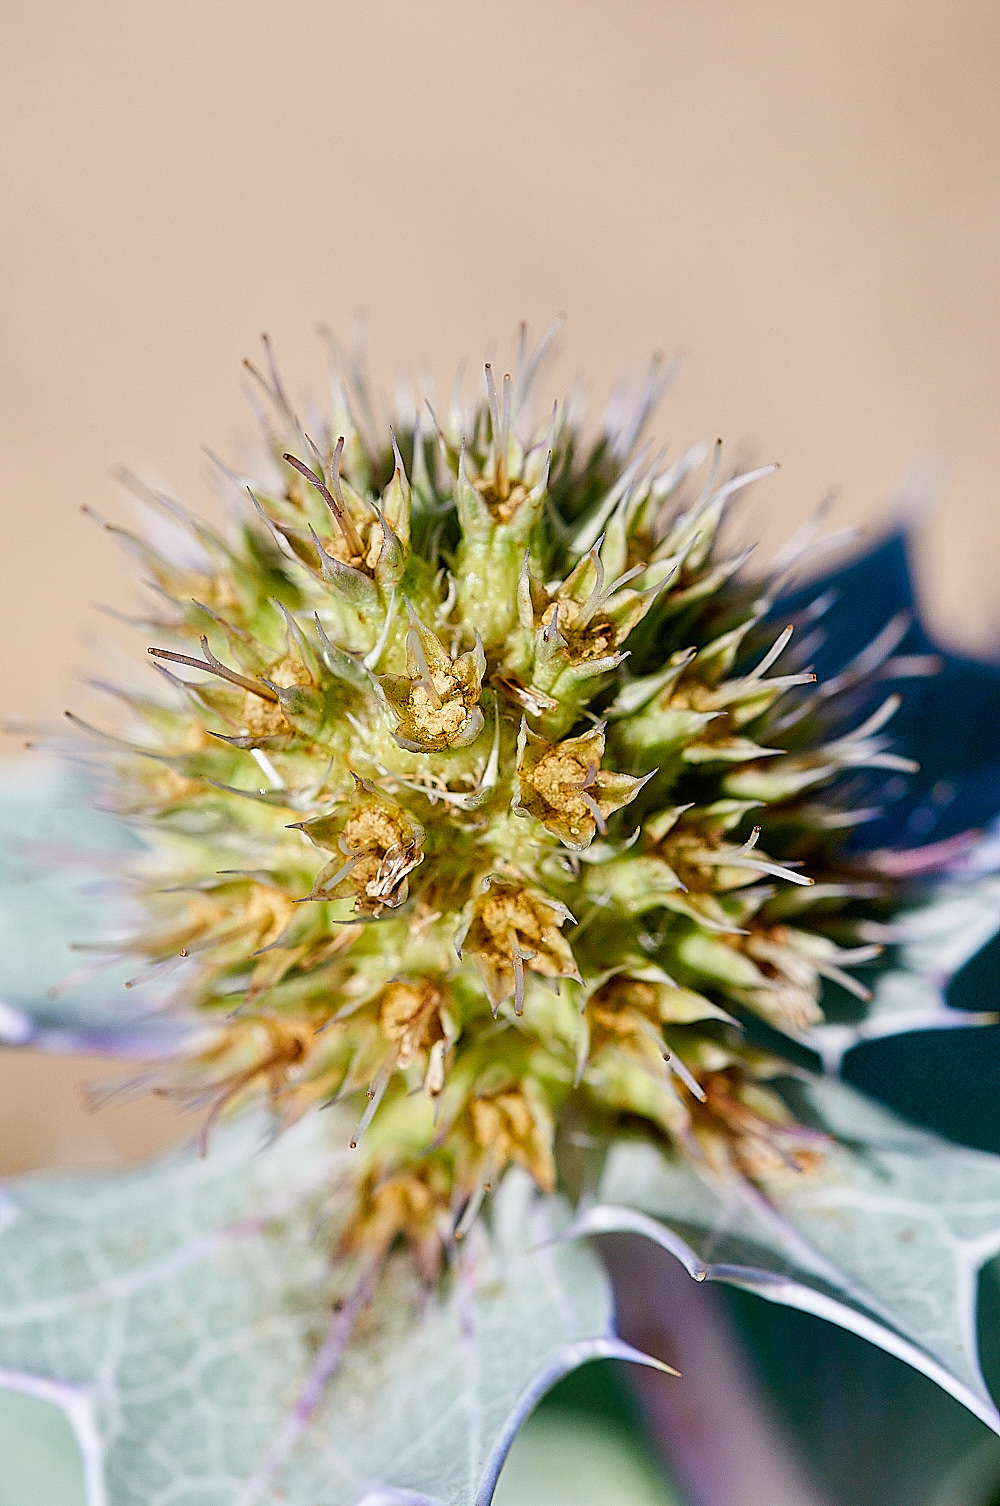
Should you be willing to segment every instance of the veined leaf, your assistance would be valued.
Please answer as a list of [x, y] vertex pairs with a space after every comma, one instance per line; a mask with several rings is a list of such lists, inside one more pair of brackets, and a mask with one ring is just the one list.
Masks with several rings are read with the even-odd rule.
[[558, 1200], [537, 1196], [524, 1172], [510, 1171], [495, 1196], [490, 1233], [474, 1228], [440, 1298], [418, 1287], [407, 1256], [389, 1262], [368, 1301], [362, 1286], [345, 1296], [343, 1267], [332, 1268], [315, 1220], [348, 1154], [333, 1141], [329, 1119], [313, 1115], [262, 1152], [260, 1121], [242, 1124], [219, 1136], [206, 1160], [187, 1154], [123, 1175], [11, 1184], [5, 1199], [0, 1237], [0, 1369], [2, 1384], [42, 1395], [62, 1406], [82, 1447], [90, 1506], [351, 1506], [434, 1501], [453, 1506], [487, 1503], [515, 1431], [540, 1396], [565, 1372], [595, 1357], [642, 1358], [612, 1335], [609, 1284], [595, 1255], [581, 1242], [552, 1242], [568, 1220]]
[[575, 1222], [575, 1233], [634, 1232], [647, 1235], [672, 1252], [696, 1279], [718, 1279], [837, 1323], [913, 1365], [964, 1404], [996, 1432], [1000, 1432], [1000, 1414], [986, 1386], [979, 1361], [976, 1331], [977, 1274], [985, 1263], [1000, 1252], [1000, 1158], [959, 1147], [910, 1126], [841, 1083], [820, 1080], [805, 1091], [819, 1122], [836, 1137], [817, 1173], [784, 1173], [758, 1192], [742, 1180], [713, 1178], [639, 1143], [620, 1142], [608, 1157], [598, 1201]]

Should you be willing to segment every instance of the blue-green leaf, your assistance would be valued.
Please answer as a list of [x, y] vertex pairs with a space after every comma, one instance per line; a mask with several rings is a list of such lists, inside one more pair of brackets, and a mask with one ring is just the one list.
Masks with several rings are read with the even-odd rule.
[[645, 1234], [671, 1251], [696, 1279], [718, 1279], [839, 1324], [911, 1364], [949, 1392], [998, 1433], [1000, 1415], [983, 1378], [975, 1335], [979, 1269], [1000, 1252], [1000, 1158], [954, 1145], [908, 1125], [843, 1084], [823, 1080], [810, 1086], [805, 1095], [820, 1123], [836, 1137], [815, 1173], [783, 1173], [756, 1190], [741, 1179], [703, 1175], [647, 1144], [620, 1142], [608, 1158], [598, 1202], [577, 1222], [576, 1232], [630, 1231]]

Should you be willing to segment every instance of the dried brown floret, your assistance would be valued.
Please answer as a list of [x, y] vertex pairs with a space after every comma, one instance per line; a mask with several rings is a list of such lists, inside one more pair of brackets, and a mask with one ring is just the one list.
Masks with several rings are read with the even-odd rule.
[[520, 884], [490, 877], [484, 892], [474, 902], [470, 923], [460, 941], [460, 954], [469, 954], [478, 968], [494, 1011], [506, 998], [515, 997], [515, 1012], [520, 1015], [524, 1006], [524, 967], [543, 976], [580, 979], [573, 952], [559, 930], [566, 920], [573, 918], [563, 905], [543, 893]]
[[452, 1219], [450, 1211], [451, 1179], [445, 1166], [431, 1157], [413, 1168], [389, 1174], [376, 1166], [367, 1172], [358, 1191], [353, 1212], [341, 1236], [340, 1249], [342, 1254], [385, 1254], [398, 1237], [405, 1238], [421, 1278], [430, 1284], [438, 1277], [452, 1233]]
[[553, 1123], [541, 1096], [528, 1082], [518, 1084], [512, 1082], [499, 1088], [481, 1093], [472, 1100], [469, 1109], [473, 1141], [482, 1150], [483, 1174], [488, 1181], [499, 1176], [511, 1161], [524, 1166], [543, 1190], [554, 1191], [555, 1171], [552, 1151]]
[[339, 853], [339, 857], [328, 863], [316, 878], [310, 899], [330, 899], [354, 896], [357, 912], [378, 916], [383, 910], [397, 908], [408, 896], [408, 876], [423, 859], [422, 843], [424, 835], [422, 826], [397, 803], [377, 790], [369, 781], [357, 779], [349, 816], [342, 825], [337, 817], [324, 816], [298, 825], [316, 845]]
[[600, 726], [581, 736], [553, 743], [533, 734], [523, 719], [518, 745], [517, 782], [513, 808], [518, 813], [534, 817], [571, 849], [581, 850], [588, 846], [597, 832], [607, 834], [607, 817], [633, 800], [651, 774], [641, 778], [600, 770], [605, 748], [605, 733]]
[[712, 1163], [720, 1170], [736, 1170], [753, 1181], [765, 1181], [815, 1172], [820, 1167], [829, 1138], [798, 1124], [778, 1094], [751, 1078], [743, 1068], [735, 1067], [703, 1076], [704, 1103], [693, 1108], [692, 1131]]
[[379, 687], [396, 720], [394, 735], [400, 746], [413, 751], [429, 751], [463, 747], [473, 742], [483, 729], [484, 719], [479, 703], [486, 661], [478, 638], [474, 649], [453, 659], [435, 637], [410, 610], [410, 626], [406, 636], [407, 676], [384, 675], [377, 678]]

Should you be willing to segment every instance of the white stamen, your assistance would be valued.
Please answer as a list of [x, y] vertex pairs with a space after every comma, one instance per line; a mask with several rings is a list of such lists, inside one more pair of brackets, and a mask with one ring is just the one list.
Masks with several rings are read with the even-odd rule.
[[841, 755], [840, 761], [847, 767], [857, 767], [880, 768], [898, 772], [911, 774], [919, 772], [920, 766], [918, 761], [886, 752], [867, 752], [862, 748]]
[[718, 860], [727, 866], [731, 866], [768, 874], [805, 887], [811, 886], [815, 883], [812, 878], [797, 873], [779, 864], [761, 859], [747, 859], [736, 856]]
[[323, 882], [323, 889], [319, 891], [320, 895], [324, 894], [346, 879], [350, 875], [361, 860], [361, 855], [350, 858], [339, 870]]
[[510, 943], [515, 982], [515, 1015], [519, 1017], [523, 1014], [525, 999], [525, 980], [523, 963], [534, 958], [538, 954], [534, 951], [523, 951], [515, 937], [512, 937]]
[[868, 719], [842, 739], [842, 743], [858, 742], [871, 736], [878, 731], [887, 723], [899, 708], [902, 703], [902, 698], [899, 694], [895, 693], [887, 697], [882, 704]]
[[350, 1142], [350, 1148], [355, 1149], [364, 1133], [370, 1124], [381, 1102], [396, 1065], [396, 1053], [394, 1050], [383, 1064], [377, 1076], [368, 1091], [369, 1102]]
[[781, 655], [791, 638], [794, 630], [793, 625], [789, 624], [782, 632], [760, 662], [747, 676], [747, 680], [759, 680]]
[[376, 643], [362, 661], [364, 667], [370, 671], [374, 671], [380, 659], [385, 647], [393, 618], [396, 598], [396, 589], [394, 585], [391, 590], [383, 625]]
[[597, 802], [587, 791], [583, 790], [580, 795], [593, 818], [599, 833], [603, 836], [607, 834], [607, 824]]
[[872, 998], [871, 990], [847, 973], [835, 965], [824, 962], [818, 962], [814, 965], [819, 974], [837, 983], [847, 991], [860, 1000], [866, 1002]]
[[484, 1168], [482, 1181], [478, 1183], [466, 1206], [461, 1219], [455, 1230], [455, 1240], [463, 1240], [476, 1221], [485, 1197], [492, 1187], [494, 1159], [492, 1150]]
[[443, 1090], [445, 1078], [444, 1065], [444, 1059], [446, 1044], [444, 1038], [434, 1042], [430, 1050], [427, 1068], [424, 1079], [424, 1091], [428, 1097], [433, 1099], [438, 1097]]
[[685, 1085], [694, 1096], [702, 1102], [706, 1102], [706, 1095], [701, 1086], [682, 1060], [667, 1049], [664, 1053], [664, 1058], [670, 1069]]
[[434, 707], [439, 709], [442, 704], [441, 698], [433, 682], [420, 638], [411, 612], [411, 623], [406, 636], [407, 646], [412, 653], [417, 666], [418, 673], [417, 678], [424, 688]]
[[882, 955], [884, 948], [876, 943], [838, 951], [835, 958], [836, 962], [845, 966], [855, 966], [875, 960]]
[[[722, 445], [722, 439], [717, 439], [713, 447], [708, 476], [701, 493], [687, 515], [678, 519], [678, 525], [683, 524], [689, 527], [699, 518], [709, 505], [714, 494], [715, 484], [721, 463]], [[692, 544], [697, 541], [691, 540]]]
[[676, 461], [665, 471], [654, 479], [650, 487], [653, 498], [658, 501], [671, 496], [688, 474], [702, 464], [707, 453], [707, 447], [703, 441], [697, 441]]
[[499, 450], [501, 427], [500, 412], [496, 385], [491, 363], [487, 362], [485, 366], [485, 374], [488, 402], [491, 420], [492, 435], [494, 447]]
[[499, 438], [499, 445], [496, 461], [496, 475], [498, 488], [502, 495], [506, 495], [508, 488], [508, 458], [511, 416], [511, 378], [508, 373], [503, 379], [502, 400], [502, 413]]
[[550, 325], [531, 354], [526, 355], [526, 330], [522, 324], [523, 337], [519, 344], [518, 360], [515, 368], [516, 376], [516, 409], [519, 416], [528, 402], [533, 383], [557, 334], [563, 323], [562, 317], [557, 316]]
[[828, 698], [870, 676], [891, 655], [904, 639], [912, 621], [912, 616], [907, 610], [902, 609], [893, 615], [875, 637], [839, 674], [824, 683], [819, 693], [824, 698]]
[[756, 481], [772, 473], [779, 468], [778, 463], [774, 462], [737, 476], [717, 489], [712, 495], [711, 501], [717, 504]]
[[943, 670], [944, 662], [940, 655], [902, 655], [886, 660], [881, 668], [879, 678], [884, 679], [913, 678], [935, 676]]
[[271, 781], [272, 789], [283, 790], [287, 788], [286, 783], [263, 751], [258, 748], [254, 748], [249, 751], [264, 775]]

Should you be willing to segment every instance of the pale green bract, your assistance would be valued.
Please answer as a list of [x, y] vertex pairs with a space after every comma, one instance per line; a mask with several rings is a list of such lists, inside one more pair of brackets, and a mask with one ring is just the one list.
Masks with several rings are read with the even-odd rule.
[[[637, 1355], [611, 1335], [611, 1295], [602, 1268], [582, 1243], [549, 1244], [568, 1218], [559, 1200], [536, 1197], [523, 1173], [509, 1176], [497, 1200], [492, 1247], [471, 1239], [447, 1302], [427, 1304], [424, 1292], [387, 1290], [386, 1281], [405, 1287], [402, 1262], [379, 1287], [378, 1326], [357, 1335], [306, 1436], [289, 1440], [287, 1426], [331, 1317], [329, 1258], [311, 1226], [318, 1197], [348, 1153], [343, 1124], [314, 1116], [264, 1151], [262, 1122], [244, 1123], [215, 1138], [206, 1160], [184, 1152], [149, 1171], [12, 1184], [0, 1204], [0, 1382], [62, 1407], [74, 1429], [83, 1457], [89, 1506], [223, 1506], [276, 1499], [271, 1488], [280, 1482], [290, 1502], [352, 1506], [368, 1493], [372, 1505], [427, 1497], [454, 1506], [488, 1496], [520, 1420], [561, 1374], [592, 1357]], [[125, 840], [118, 824], [94, 813], [65, 774], [40, 763], [9, 766], [0, 794], [0, 937], [0, 998], [8, 1040], [79, 1046], [80, 989], [67, 1009], [47, 992], [80, 961], [67, 947], [80, 935], [100, 935], [101, 877], [94, 854], [120, 851]], [[95, 991], [95, 1042], [122, 1019]], [[289, 1453], [255, 1495], [247, 1494], [274, 1445]], [[102, 993], [112, 1001], [123, 985], [117, 975]], [[133, 1035], [121, 1047], [149, 1044]]]
[[[216, 1137], [206, 1160], [183, 1152], [151, 1170], [11, 1185], [0, 1208], [0, 1367], [3, 1383], [62, 1406], [81, 1444], [90, 1506], [341, 1506], [487, 1502], [513, 1433], [535, 1402], [563, 1372], [600, 1355], [642, 1358], [612, 1337], [608, 1282], [580, 1235], [631, 1229], [664, 1244], [696, 1277], [719, 1279], [839, 1323], [918, 1368], [1000, 1433], [1000, 1418], [983, 1380], [976, 1352], [976, 1278], [1000, 1247], [1000, 1160], [916, 1130], [830, 1078], [805, 1089], [805, 1102], [837, 1139], [819, 1175], [767, 1185], [767, 1197], [742, 1182], [709, 1182], [647, 1145], [621, 1140], [608, 1154], [597, 1200], [570, 1224], [560, 1201], [539, 1196], [519, 1170], [509, 1174], [494, 1203], [490, 1239], [478, 1228], [443, 1299], [422, 1297], [401, 1260], [384, 1276], [378, 1304], [358, 1328], [311, 1421], [300, 1430], [294, 1418], [331, 1334], [332, 1269], [313, 1225], [321, 1194], [345, 1158], [343, 1127], [315, 1114], [264, 1150], [262, 1121], [245, 1122]], [[0, 969], [0, 999], [24, 1013], [66, 964], [65, 941], [99, 899], [82, 870], [34, 872], [30, 851], [8, 847], [0, 897], [2, 923], [25, 943], [15, 969], [7, 953]], [[925, 1027], [946, 1021], [919, 1010], [984, 939], [994, 880], [967, 885], [967, 905], [950, 886], [917, 920], [895, 976]], [[12, 831], [14, 805], [36, 836], [94, 850], [94, 818], [59, 784], [21, 778], [8, 783], [0, 819]], [[59, 1028], [58, 1000], [37, 1003], [45, 1031]]]
[[976, 1309], [979, 1271], [1000, 1252], [1000, 1159], [957, 1146], [908, 1125], [843, 1084], [825, 1080], [811, 1085], [804, 1096], [822, 1125], [839, 1141], [824, 1158], [823, 1171], [809, 1178], [790, 1177], [762, 1193], [736, 1178], [709, 1181], [645, 1144], [621, 1143], [610, 1152], [598, 1202], [576, 1221], [576, 1233], [635, 1232], [656, 1240], [682, 1261], [696, 1279], [719, 1279], [781, 1304], [820, 1316], [856, 1333], [924, 1373], [1000, 1434], [1000, 1416], [984, 1380], [978, 1356]]
[[[376, 1303], [362, 1315], [342, 1363], [307, 1419], [309, 1393], [341, 1314], [331, 1312], [330, 1265], [311, 1225], [321, 1188], [345, 1153], [317, 1115], [261, 1153], [261, 1123], [243, 1124], [220, 1136], [206, 1160], [181, 1153], [153, 1168], [121, 1175], [15, 1184], [4, 1201], [0, 1234], [0, 1370], [3, 1382], [64, 1406], [82, 1447], [90, 1506], [239, 1506], [280, 1501], [293, 1506], [387, 1506], [424, 1500], [463, 1506], [488, 1499], [519, 1422], [557, 1378], [590, 1358], [639, 1356], [612, 1336], [609, 1286], [596, 1258], [581, 1241], [552, 1243], [567, 1215], [557, 1199], [538, 1197], [525, 1173], [509, 1173], [496, 1200], [491, 1232], [470, 1239], [444, 1298], [428, 1300], [401, 1260], [383, 1276]], [[38, 1375], [59, 1379], [46, 1393], [34, 1383]]]
[[[330, 1320], [329, 1267], [309, 1228], [317, 1192], [344, 1152], [331, 1149], [324, 1123], [314, 1117], [260, 1153], [260, 1124], [228, 1131], [205, 1161], [183, 1154], [150, 1171], [12, 1186], [3, 1205], [0, 1241], [0, 1379], [63, 1406], [78, 1435], [88, 1474], [88, 1506], [244, 1506], [259, 1503], [390, 1506], [433, 1500], [457, 1506], [488, 1501], [504, 1454], [525, 1414], [560, 1375], [592, 1357], [640, 1357], [610, 1336], [610, 1299], [600, 1266], [578, 1238], [549, 1243], [566, 1219], [556, 1200], [539, 1197], [521, 1172], [510, 1172], [494, 1205], [492, 1241], [471, 1241], [449, 1296], [415, 1316], [413, 1282], [393, 1271], [368, 1329], [361, 1328], [309, 1425], [300, 1434], [293, 1419]], [[840, 1085], [814, 1088], [814, 1105], [832, 1131], [851, 1137], [853, 1149], [836, 1148], [824, 1176], [766, 1201], [734, 1183], [712, 1187], [645, 1145], [621, 1143], [610, 1152], [598, 1204], [580, 1217], [571, 1233], [631, 1230], [663, 1243], [693, 1271], [838, 1322], [922, 1370], [999, 1432], [1000, 1421], [975, 1360], [975, 1303], [977, 1270], [1000, 1249], [1000, 1167], [995, 1159], [917, 1132]], [[58, 1382], [39, 1390], [37, 1376]]]

